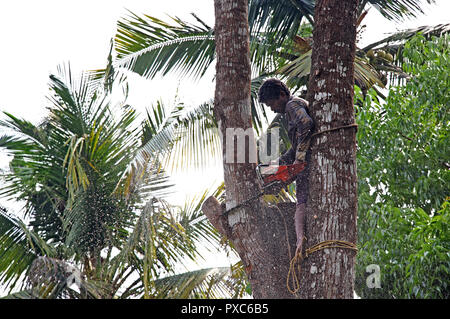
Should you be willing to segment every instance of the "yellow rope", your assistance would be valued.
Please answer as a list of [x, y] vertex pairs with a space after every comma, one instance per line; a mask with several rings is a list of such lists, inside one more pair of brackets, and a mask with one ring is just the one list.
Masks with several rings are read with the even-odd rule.
[[[288, 274], [287, 279], [287, 287], [289, 291], [293, 294], [295, 294], [299, 291], [300, 287], [299, 281], [297, 275], [296, 268], [295, 270], [297, 264], [298, 272], [299, 274], [301, 270], [301, 263], [303, 259], [302, 251], [298, 251], [295, 255], [291, 260]], [[311, 254], [322, 249], [331, 248], [340, 248], [349, 249], [357, 251], [357, 246], [353, 243], [341, 240], [326, 240], [315, 245], [305, 250], [305, 259]], [[292, 287], [288, 282], [292, 276]]]
[[340, 248], [351, 249], [357, 252], [357, 248], [356, 244], [349, 242], [341, 240], [327, 240], [317, 244], [306, 250], [306, 257], [314, 252], [322, 249], [331, 248]]
[[[292, 294], [296, 294], [300, 288], [299, 279], [298, 281], [297, 273], [300, 274], [301, 268], [301, 263], [303, 259], [302, 251], [297, 251], [292, 259], [290, 253], [291, 249], [286, 221], [278, 206], [274, 205], [273, 207], [277, 209], [281, 216], [283, 220], [285, 231], [286, 238], [288, 249], [289, 258], [291, 258], [290, 265], [287, 278], [286, 283], [288, 289]], [[326, 240], [315, 245], [305, 250], [305, 259], [312, 253], [322, 249], [329, 248], [338, 248], [351, 249], [357, 252], [357, 246], [353, 243], [341, 240]], [[289, 280], [292, 276], [292, 283], [293, 289], [289, 284]], [[298, 272], [295, 271], [295, 267], [297, 264]], [[303, 237], [303, 241], [307, 238]]]
[[[295, 294], [297, 293], [300, 288], [299, 279], [298, 281], [297, 273], [295, 269], [296, 264], [298, 268], [298, 273], [300, 273], [301, 269], [301, 262], [303, 258], [301, 251], [298, 252], [296, 252], [294, 256], [291, 260], [286, 283], [288, 289], [290, 293]], [[292, 276], [292, 289], [290, 283], [289, 285], [289, 280]]]

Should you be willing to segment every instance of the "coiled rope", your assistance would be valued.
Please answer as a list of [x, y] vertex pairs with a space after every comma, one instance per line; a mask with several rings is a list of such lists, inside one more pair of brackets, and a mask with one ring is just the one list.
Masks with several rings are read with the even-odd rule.
[[[301, 264], [302, 260], [306, 258], [311, 254], [322, 249], [333, 248], [338, 248], [349, 249], [357, 251], [357, 247], [356, 244], [347, 241], [339, 240], [326, 240], [319, 243], [305, 250], [305, 254], [304, 258], [301, 251], [297, 251], [295, 255], [291, 260], [286, 284], [288, 289], [292, 294], [296, 294], [300, 290], [300, 285], [297, 273], [299, 274], [301, 270]], [[289, 282], [292, 277], [292, 287]], [[297, 265], [297, 271], [295, 270]]]

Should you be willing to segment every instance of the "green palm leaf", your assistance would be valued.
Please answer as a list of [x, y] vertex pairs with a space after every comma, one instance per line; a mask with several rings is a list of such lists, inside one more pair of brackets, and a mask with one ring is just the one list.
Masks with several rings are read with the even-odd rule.
[[[176, 263], [185, 258], [195, 261], [199, 257], [198, 244], [207, 242], [216, 247], [220, 237], [213, 227], [203, 215], [201, 211], [201, 206], [209, 192], [205, 192], [202, 196], [187, 203], [184, 208], [173, 208], [164, 201], [153, 198], [143, 207], [134, 227], [120, 253], [114, 258], [108, 271], [109, 277], [124, 273], [124, 269], [131, 267], [137, 270], [140, 275], [141, 280], [135, 282], [126, 288], [120, 298], [141, 295], [146, 298], [177, 297], [190, 295], [201, 290], [206, 280], [214, 280], [214, 285], [222, 285], [226, 284], [231, 287], [231, 282], [219, 282], [224, 276], [211, 278], [212, 273], [216, 274], [215, 270], [205, 275], [204, 271], [196, 272], [193, 278], [193, 273], [180, 274], [174, 275]], [[166, 279], [159, 280], [162, 276]], [[179, 289], [183, 283], [183, 289]]]
[[[423, 0], [365, 0], [360, 3], [360, 11], [361, 13], [367, 3], [369, 3], [374, 7], [387, 19], [392, 20], [400, 21], [408, 17], [415, 17], [419, 14], [423, 14], [422, 6]], [[427, 3], [430, 4], [435, 2], [435, 0], [426, 0]]]
[[274, 45], [278, 45], [288, 38], [293, 38], [297, 33], [300, 27], [303, 17], [305, 17], [312, 22], [312, 18], [314, 7], [314, 1], [306, 0], [251, 0], [249, 3], [249, 26], [252, 33], [259, 33], [263, 31], [268, 33], [270, 37], [268, 41]]
[[0, 211], [0, 283], [8, 285], [12, 290], [18, 281], [25, 272], [27, 272], [32, 263], [38, 256], [43, 254], [51, 256], [56, 254], [54, 248], [49, 245], [36, 233], [28, 229], [26, 225], [18, 218], [10, 215], [2, 208]]
[[[173, 173], [181, 169], [198, 169], [219, 163], [222, 157], [222, 151], [219, 130], [213, 114], [213, 101], [211, 100], [193, 107], [188, 107], [183, 104], [175, 105], [169, 113], [160, 101], [155, 105], [151, 112], [147, 111], [147, 118], [144, 124], [144, 132], [143, 141], [147, 141], [142, 147], [136, 158], [137, 164], [145, 163], [146, 154], [156, 154], [161, 155], [161, 164]], [[259, 133], [263, 126], [263, 121], [268, 118], [264, 108], [258, 101], [257, 92], [260, 85], [270, 74], [263, 74], [252, 79], [251, 88], [251, 107], [255, 131]]]
[[[142, 135], [141, 138], [143, 144], [136, 152], [128, 169], [129, 172], [136, 170], [132, 175], [123, 175], [130, 177], [134, 176], [137, 177], [144, 167], [148, 167], [150, 159], [154, 159], [150, 166], [163, 173], [162, 167], [166, 167], [168, 170], [175, 171], [180, 168], [201, 168], [207, 163], [211, 163], [215, 160], [220, 159], [221, 153], [220, 141], [217, 126], [213, 114], [213, 106], [212, 101], [210, 101], [189, 109], [185, 104], [177, 104], [168, 112], [167, 107], [160, 102], [153, 106], [151, 111], [147, 110], [147, 117], [143, 123]], [[136, 182], [141, 181], [137, 178]]]
[[173, 124], [176, 134], [173, 147], [167, 158], [166, 167], [174, 171], [181, 167], [186, 169], [189, 168], [199, 169], [215, 163], [220, 160], [222, 151], [220, 138], [218, 132], [217, 124], [213, 115], [213, 101], [211, 100], [192, 108], [185, 108], [184, 114], [177, 119]]
[[115, 64], [120, 67], [124, 67], [147, 78], [153, 78], [158, 71], [165, 75], [172, 70], [178, 70], [185, 74], [190, 73], [197, 77], [203, 75], [213, 60], [215, 48], [213, 30], [202, 21], [194, 15], [199, 23], [196, 25], [185, 22], [177, 18], [172, 18], [173, 25], [147, 15], [140, 17], [130, 12], [130, 16], [119, 21], [115, 41], [115, 47], [118, 59]]
[[[403, 79], [410, 79], [409, 75], [403, 71], [402, 66], [403, 62], [403, 49], [406, 42], [417, 34], [422, 34], [425, 38], [430, 39], [434, 36], [439, 37], [450, 32], [450, 24], [440, 24], [435, 26], [423, 26], [416, 28], [411, 28], [394, 33], [385, 38], [368, 45], [359, 51], [361, 56], [365, 55], [369, 60], [372, 67], [377, 70], [389, 74], [390, 78], [391, 84], [398, 83]], [[390, 55], [389, 59], [384, 58], [377, 55], [380, 52]]]
[[223, 185], [221, 185], [212, 193], [208, 190], [204, 191], [200, 196], [192, 198], [191, 200], [186, 200], [184, 207], [182, 207], [178, 213], [179, 222], [183, 227], [188, 237], [197, 243], [209, 243], [213, 247], [217, 247], [221, 237], [205, 217], [201, 208], [204, 202], [210, 195], [219, 196], [223, 194]]
[[354, 69], [355, 82], [358, 86], [366, 88], [370, 88], [377, 84], [380, 87], [385, 87], [381, 80], [381, 76], [374, 67], [369, 64], [366, 59], [356, 56], [354, 64], [355, 70]]
[[[279, 74], [286, 77], [290, 83], [297, 83], [297, 86], [306, 83], [306, 77], [309, 76], [311, 65], [311, 50], [308, 51], [297, 58], [281, 67], [277, 72]], [[379, 73], [364, 59], [356, 56], [354, 63], [355, 69], [355, 79], [359, 85], [369, 88], [376, 84], [383, 88], [384, 84], [381, 82]]]
[[291, 62], [286, 64], [276, 72], [285, 76], [289, 79], [296, 78], [300, 79], [309, 75], [311, 68], [311, 50], [310, 50], [295, 59]]
[[31, 290], [23, 290], [21, 291], [9, 294], [3, 297], [0, 297], [0, 299], [35, 299], [36, 297], [32, 292]]
[[[282, 42], [287, 38], [293, 38], [297, 33], [300, 27], [303, 17], [313, 24], [313, 16], [315, 4], [315, 0], [251, 0], [249, 3], [249, 20], [250, 30], [258, 32], [265, 31], [273, 34], [272, 39], [278, 43]], [[362, 0], [359, 5], [359, 13], [363, 12], [367, 4], [371, 4], [374, 7], [386, 18], [392, 20], [401, 20], [407, 17], [413, 17], [423, 13], [422, 6], [423, 0]], [[430, 4], [436, 2], [433, 0], [425, 0]]]
[[241, 288], [236, 279], [231, 276], [231, 271], [230, 267], [222, 267], [218, 268], [213, 268], [203, 269], [165, 277], [155, 281], [155, 298], [183, 298], [201, 299], [239, 297], [242, 296], [243, 289], [239, 289]]
[[419, 33], [428, 38], [430, 38], [433, 36], [441, 36], [449, 32], [450, 32], [450, 24], [440, 24], [433, 26], [423, 26], [415, 28], [411, 28], [394, 33], [387, 37], [366, 46], [362, 50], [366, 52], [374, 48], [390, 49], [391, 48], [396, 50], [400, 47], [407, 41]]

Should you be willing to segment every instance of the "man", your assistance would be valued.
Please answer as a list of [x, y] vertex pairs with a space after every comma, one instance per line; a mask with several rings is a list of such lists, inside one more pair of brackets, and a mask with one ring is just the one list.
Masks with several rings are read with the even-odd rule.
[[[267, 79], [261, 86], [259, 90], [259, 101], [269, 106], [271, 110], [277, 113], [284, 113], [288, 124], [288, 134], [292, 147], [278, 159], [279, 165], [293, 164], [306, 161], [309, 162], [310, 155], [309, 146], [310, 138], [313, 127], [313, 122], [308, 113], [308, 102], [300, 98], [292, 96], [286, 85], [278, 79]], [[308, 166], [296, 177], [296, 197], [297, 199], [295, 217], [295, 225], [297, 236], [297, 252], [301, 254], [304, 236], [304, 225], [305, 213], [308, 191]]]

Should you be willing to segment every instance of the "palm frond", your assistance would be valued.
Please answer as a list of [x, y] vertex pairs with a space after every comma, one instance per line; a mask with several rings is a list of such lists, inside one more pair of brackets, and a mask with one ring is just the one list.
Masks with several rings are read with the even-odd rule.
[[[11, 130], [17, 138], [18, 137], [26, 138], [37, 144], [45, 143], [46, 138], [42, 131], [39, 127], [24, 119], [20, 119], [12, 114], [7, 112], [2, 112], [6, 116], [6, 120], [0, 120], [0, 124], [3, 128]], [[3, 142], [0, 147], [4, 147], [8, 148], [8, 143]]]
[[166, 277], [155, 281], [155, 298], [168, 298], [183, 299], [187, 298], [198, 299], [225, 298], [235, 298], [242, 297], [243, 289], [240, 289], [242, 284], [237, 280], [231, 276], [231, 271], [230, 267], [222, 267], [218, 268], [214, 268], [202, 269]]
[[22, 299], [20, 300], [27, 299], [35, 299], [37, 298], [33, 293], [31, 290], [22, 290], [22, 291], [11, 293], [3, 297], [0, 297], [0, 299]]
[[167, 112], [166, 108], [162, 101], [158, 101], [152, 108], [150, 112], [147, 110], [147, 116], [143, 124], [142, 144], [143, 144], [142, 150], [150, 154], [164, 154], [171, 151], [171, 147], [177, 138], [177, 123], [182, 115], [184, 110], [184, 106], [175, 104], [169, 112]]
[[[212, 113], [213, 106], [212, 101], [210, 101], [189, 109], [185, 104], [175, 104], [169, 112], [163, 104], [159, 102], [155, 105], [151, 111], [147, 111], [147, 117], [143, 124], [143, 133], [141, 139], [143, 144], [136, 152], [127, 171], [130, 171], [134, 168], [136, 172], [142, 172], [143, 167], [151, 167], [156, 168], [162, 172], [161, 166], [171, 171], [175, 171], [181, 168], [200, 168], [204, 165], [220, 158], [221, 154], [220, 141], [216, 122]], [[148, 166], [149, 161], [154, 165]]]
[[288, 38], [293, 38], [297, 33], [304, 17], [308, 19], [312, 25], [313, 23], [312, 19], [314, 7], [314, 1], [308, 0], [251, 0], [249, 3], [249, 26], [252, 33], [266, 32], [271, 35], [269, 42], [277, 46]]
[[[360, 3], [360, 12], [362, 12], [366, 4], [369, 3], [374, 7], [386, 18], [390, 20], [401, 21], [409, 17], [415, 17], [419, 14], [423, 14], [424, 13], [422, 9], [424, 0], [365, 0]], [[435, 0], [425, 0], [429, 4], [435, 3]]]
[[97, 174], [105, 173], [102, 178], [109, 179], [108, 173], [114, 179], [121, 174], [128, 161], [130, 156], [137, 148], [136, 137], [136, 128], [131, 127], [136, 118], [136, 113], [129, 105], [122, 105], [112, 108], [107, 99], [108, 90], [103, 93], [107, 94], [102, 96], [98, 90], [92, 95], [88, 95], [89, 89], [92, 85], [89, 81], [89, 77], [81, 75], [80, 85], [75, 85], [76, 81], [71, 78], [70, 65], [61, 71], [61, 79], [56, 76], [51, 76], [51, 87], [54, 92], [53, 98], [54, 106], [51, 110], [51, 117], [52, 129], [55, 137], [59, 142], [64, 141], [64, 147], [66, 151], [62, 167], [67, 170], [67, 186], [72, 200], [74, 192], [78, 189], [78, 185], [82, 185], [84, 189], [89, 185], [89, 171]]
[[311, 67], [311, 49], [291, 62], [286, 64], [276, 72], [285, 76], [289, 79], [294, 77], [299, 79], [305, 77], [309, 75]]
[[135, 198], [147, 199], [153, 197], [164, 198], [173, 192], [173, 184], [163, 167], [158, 157], [155, 157], [155, 154], [150, 154], [141, 150], [124, 172], [115, 189], [115, 193], [124, 195], [126, 199]]
[[40, 255], [45, 254], [51, 256], [56, 253], [53, 247], [49, 245], [37, 234], [29, 229], [20, 219], [9, 214], [3, 208], [0, 211], [0, 283], [8, 285], [12, 290], [18, 281], [28, 270], [34, 260]]
[[129, 158], [129, 162], [120, 179], [116, 189], [121, 185], [123, 194], [128, 197], [132, 194], [137, 192], [146, 197], [156, 197], [160, 198], [169, 194], [173, 185], [169, 182], [169, 178], [162, 164], [162, 160], [170, 155], [173, 146], [177, 139], [177, 126], [174, 122], [179, 119], [181, 108], [176, 106], [168, 115], [162, 102], [158, 101], [150, 113], [147, 109], [147, 117], [142, 124], [141, 134], [140, 138], [141, 144]]
[[205, 200], [211, 195], [215, 197], [218, 197], [223, 194], [223, 185], [222, 185], [212, 192], [210, 190], [206, 190], [199, 196], [191, 199], [187, 199], [185, 204], [177, 214], [179, 222], [183, 227], [187, 235], [198, 244], [210, 243], [212, 247], [217, 247], [221, 237], [205, 217], [201, 208]]
[[[311, 67], [311, 49], [297, 58], [281, 67], [277, 72], [279, 74], [286, 77], [290, 83], [296, 83], [297, 85], [306, 83], [306, 79], [309, 75]], [[374, 84], [384, 88], [384, 85], [380, 79], [380, 76], [373, 66], [369, 64], [366, 60], [357, 56], [354, 61], [355, 71], [355, 79], [358, 85], [368, 88], [372, 87]]]
[[45, 256], [41, 256], [33, 261], [27, 276], [27, 289], [20, 293], [19, 296], [27, 298], [30, 296], [41, 299], [55, 299], [59, 298], [68, 299], [95, 298], [99, 299], [107, 295], [109, 288], [107, 284], [88, 278], [75, 266], [65, 260]]
[[116, 69], [113, 63], [113, 56], [114, 42], [112, 38], [111, 40], [110, 51], [108, 55], [107, 60], [106, 68], [102, 69], [90, 70], [86, 72], [90, 86], [90, 90], [97, 93], [99, 91], [101, 92], [112, 93], [113, 89], [113, 85], [120, 85], [125, 84], [124, 91], [125, 100], [128, 95], [128, 87], [126, 83], [127, 78], [125, 74]]
[[[165, 201], [152, 198], [142, 208], [134, 227], [120, 253], [114, 258], [116, 265], [130, 263], [147, 273], [148, 278], [154, 278], [157, 273], [162, 269], [170, 272], [173, 268], [173, 263], [180, 256], [188, 255], [192, 253], [192, 243], [186, 236], [183, 228], [176, 220], [170, 208]], [[138, 253], [144, 255], [144, 260], [138, 257]]]
[[192, 24], [177, 18], [171, 18], [173, 25], [147, 15], [142, 17], [130, 12], [130, 16], [119, 21], [115, 41], [115, 48], [117, 55], [116, 65], [133, 71], [147, 78], [152, 78], [159, 72], [166, 74], [171, 71], [181, 71], [184, 75], [189, 73], [197, 77], [202, 76], [214, 59], [215, 49], [213, 30], [195, 16], [198, 24]]
[[399, 32], [394, 33], [389, 36], [368, 45], [361, 50], [367, 52], [372, 49], [377, 48], [383, 49], [387, 49], [391, 52], [390, 48], [394, 49], [396, 52], [398, 48], [411, 38], [417, 34], [420, 33], [427, 38], [433, 36], [441, 36], [449, 32], [450, 32], [450, 24], [440, 24], [432, 26], [422, 26], [420, 27], [407, 29]]
[[166, 167], [176, 172], [180, 168], [188, 169], [189, 168], [199, 169], [218, 162], [221, 158], [222, 151], [220, 138], [216, 120], [213, 114], [213, 101], [211, 100], [192, 108], [185, 108], [184, 114], [178, 118], [176, 122], [173, 122], [173, 128], [176, 135], [173, 146], [167, 158]]
[[[433, 26], [422, 26], [417, 28], [413, 28], [394, 33], [383, 39], [368, 45], [361, 50], [359, 52], [363, 55], [370, 61], [370, 65], [380, 73], [384, 73], [389, 75], [390, 83], [399, 83], [404, 79], [410, 79], [409, 75], [403, 71], [402, 67], [403, 59], [403, 49], [406, 42], [416, 35], [420, 34], [429, 40], [432, 36], [440, 37], [450, 32], [450, 24], [440, 24]], [[388, 78], [385, 74], [383, 79], [386, 84]]]
[[[169, 146], [164, 154], [162, 162], [166, 168], [173, 172], [177, 172], [180, 169], [193, 169], [200, 170], [204, 167], [221, 163], [222, 157], [221, 138], [217, 124], [213, 112], [214, 105], [213, 99], [197, 106], [188, 108], [184, 105], [179, 105], [165, 123], [169, 124], [161, 131], [164, 145]], [[265, 73], [252, 79], [251, 86], [251, 109], [253, 126], [258, 135], [265, 125], [264, 121], [265, 119], [267, 124], [267, 115], [263, 106], [258, 102], [257, 91], [263, 80], [271, 75], [270, 73]], [[158, 139], [152, 139], [142, 148], [148, 152], [155, 152], [157, 145]]]
[[116, 276], [131, 266], [140, 274], [141, 281], [129, 286], [122, 297], [143, 294], [145, 298], [153, 295], [161, 290], [157, 286], [157, 278], [173, 273], [175, 269], [175, 264], [186, 258], [194, 261], [199, 257], [198, 244], [205, 241], [217, 245], [220, 236], [206, 219], [202, 218], [201, 205], [205, 198], [206, 193], [199, 198], [194, 199], [183, 208], [172, 208], [167, 202], [153, 198], [142, 208], [134, 227], [121, 251], [112, 261], [108, 277]]
[[355, 69], [354, 73], [355, 79], [355, 83], [359, 86], [368, 89], [376, 85], [383, 88], [385, 86], [381, 80], [381, 76], [374, 67], [369, 64], [366, 59], [356, 56], [354, 64]]
[[95, 96], [95, 92], [91, 88], [90, 76], [85, 73], [81, 73], [78, 77], [73, 74], [70, 64], [66, 64], [58, 65], [56, 75], [52, 74], [50, 76], [49, 86], [51, 93], [47, 98], [52, 104], [50, 118], [55, 123], [59, 123], [61, 127], [70, 128], [70, 131], [64, 134], [64, 130], [60, 130], [60, 134], [70, 137], [72, 133], [80, 137], [88, 133], [88, 125], [92, 119], [96, 114], [91, 111], [94, 106], [94, 102], [99, 102], [100, 98]]

